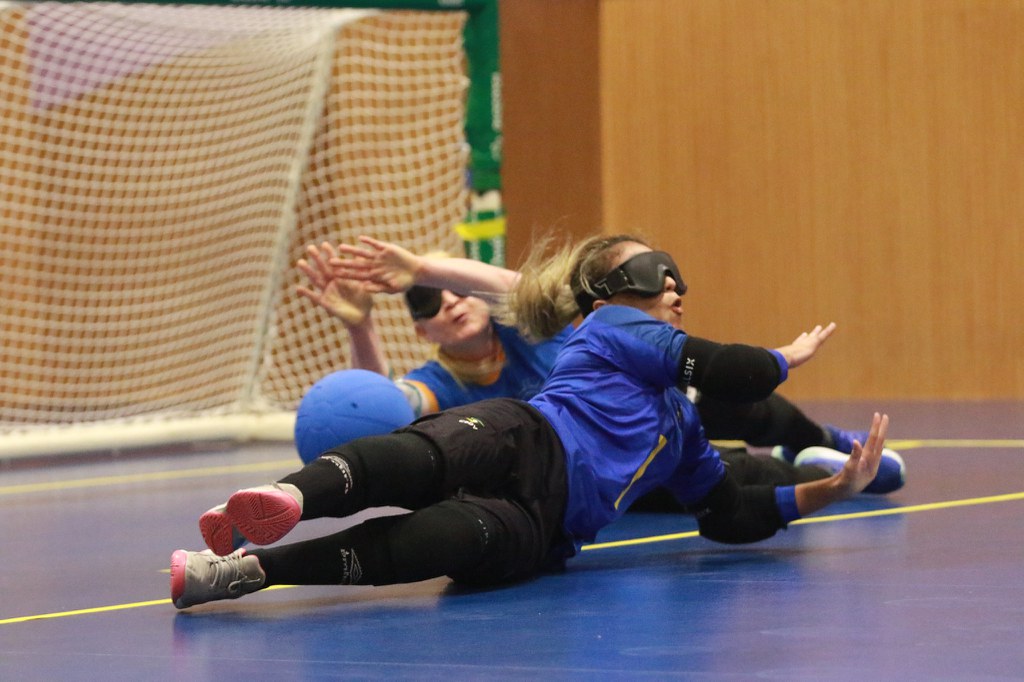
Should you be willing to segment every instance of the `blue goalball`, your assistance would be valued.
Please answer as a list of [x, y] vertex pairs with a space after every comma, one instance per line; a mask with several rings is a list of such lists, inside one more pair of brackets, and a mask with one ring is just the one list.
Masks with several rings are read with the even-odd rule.
[[388, 378], [374, 372], [358, 369], [348, 369], [334, 372], [319, 380], [307, 391], [298, 408], [295, 425], [295, 442], [300, 458], [308, 464], [327, 450], [360, 437], [383, 434], [410, 423], [414, 417], [413, 411], [401, 390]]

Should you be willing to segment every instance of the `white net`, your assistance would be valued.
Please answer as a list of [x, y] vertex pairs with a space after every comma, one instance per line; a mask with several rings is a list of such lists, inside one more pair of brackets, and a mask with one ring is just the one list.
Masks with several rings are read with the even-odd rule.
[[[461, 13], [39, 3], [0, 5], [0, 324], [0, 452], [14, 454], [131, 446], [197, 438], [287, 437], [297, 401], [316, 379], [349, 363], [345, 330], [292, 290], [301, 277], [293, 266], [307, 243], [353, 241], [356, 234], [373, 234], [419, 251], [461, 248], [452, 227], [466, 211], [464, 109], [466, 86]], [[378, 297], [376, 315], [388, 355], [401, 372], [424, 359], [429, 350], [416, 340], [399, 297]]]

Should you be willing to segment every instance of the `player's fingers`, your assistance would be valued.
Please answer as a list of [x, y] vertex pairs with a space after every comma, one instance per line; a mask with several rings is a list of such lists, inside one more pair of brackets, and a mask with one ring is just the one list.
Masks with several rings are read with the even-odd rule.
[[324, 279], [319, 271], [312, 267], [308, 262], [301, 258], [296, 264], [297, 268], [306, 275], [311, 284], [320, 288], [323, 288], [324, 284]]
[[873, 415], [871, 424], [870, 424], [867, 437], [862, 444], [865, 449], [869, 449], [873, 448], [877, 440], [877, 436], [879, 421], [879, 413], [875, 412]]
[[363, 260], [335, 257], [328, 261], [335, 274], [347, 276], [360, 279], [364, 279], [372, 274], [375, 267]]
[[375, 252], [361, 247], [347, 244], [338, 244], [338, 251], [343, 254], [357, 258], [369, 260], [373, 259], [375, 255]]
[[879, 421], [879, 427], [876, 436], [879, 449], [881, 449], [886, 441], [890, 419], [887, 414], [881, 414]]
[[852, 449], [849, 458], [855, 462], [859, 460], [863, 455], [863, 448], [859, 441], [854, 440], [852, 444]]
[[301, 296], [313, 301], [314, 302], [319, 303], [319, 295], [311, 290], [305, 287], [300, 286], [296, 286], [296, 292]]
[[328, 270], [327, 260], [323, 252], [316, 246], [310, 244], [307, 248], [307, 254], [310, 260], [315, 264], [316, 268], [323, 272]]
[[866, 445], [871, 451], [881, 453], [884, 446], [886, 436], [889, 422], [888, 416], [876, 412], [873, 416], [873, 418]]
[[366, 235], [361, 235], [358, 239], [362, 242], [370, 246], [374, 249], [378, 251], [383, 250], [387, 247], [386, 243], [382, 242], [371, 237]]

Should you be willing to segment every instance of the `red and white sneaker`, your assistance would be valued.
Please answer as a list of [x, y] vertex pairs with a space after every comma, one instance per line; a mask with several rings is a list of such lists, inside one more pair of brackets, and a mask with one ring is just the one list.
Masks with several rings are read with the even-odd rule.
[[225, 556], [245, 545], [247, 540], [232, 523], [226, 513], [226, 504], [221, 504], [205, 512], [199, 519], [199, 527], [203, 538], [207, 546], [217, 555]]
[[302, 515], [302, 494], [294, 485], [276, 483], [270, 485], [240, 490], [233, 494], [228, 500], [225, 510], [226, 517], [241, 534], [250, 541], [258, 545], [272, 544], [283, 537], [295, 527]]

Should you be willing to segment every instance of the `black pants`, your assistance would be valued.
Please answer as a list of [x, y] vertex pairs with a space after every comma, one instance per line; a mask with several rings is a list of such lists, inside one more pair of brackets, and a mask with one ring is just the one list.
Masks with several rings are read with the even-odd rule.
[[[557, 434], [539, 412], [521, 401], [497, 398], [429, 416], [393, 434], [360, 439], [330, 451], [280, 482], [293, 484], [304, 494], [303, 519], [348, 516], [366, 508], [396, 506], [413, 510], [408, 514], [374, 519], [324, 538], [253, 551], [267, 573], [267, 584], [386, 584], [415, 581], [446, 575], [466, 584], [491, 585], [525, 578], [562, 563], [574, 548], [561, 531], [567, 497], [565, 454]], [[774, 488], [828, 475], [822, 470], [749, 455], [744, 451], [723, 452], [727, 475], [700, 504], [684, 508], [672, 501], [672, 511], [696, 514], [703, 535], [720, 542], [750, 542], [768, 537], [783, 525], [774, 500]]]
[[572, 543], [563, 535], [562, 524], [568, 494], [564, 450], [560, 439], [545, 417], [530, 405], [515, 399], [492, 399], [431, 414], [402, 430], [428, 439], [441, 454], [445, 469], [441, 495], [488, 513], [504, 531], [504, 540], [493, 547], [487, 558], [468, 575], [452, 576], [462, 582], [499, 582], [535, 574], [540, 569], [559, 563], [572, 553]]
[[524, 578], [563, 561], [572, 551], [572, 544], [563, 536], [562, 523], [567, 494], [564, 450], [560, 440], [543, 415], [524, 402], [499, 398], [456, 408], [425, 417], [393, 434], [360, 439], [323, 454], [301, 470], [280, 480], [297, 486], [303, 495], [303, 519], [348, 516], [366, 508], [395, 506], [411, 509], [411, 513], [371, 520], [324, 538], [256, 551], [270, 584], [385, 584], [414, 581], [446, 575], [462, 583], [490, 585]]
[[752, 446], [766, 446], [783, 445], [797, 452], [811, 446], [830, 446], [824, 429], [781, 395], [773, 394], [764, 400], [753, 403], [736, 403], [719, 400], [698, 394], [695, 403], [707, 436], [711, 440], [741, 440]]

